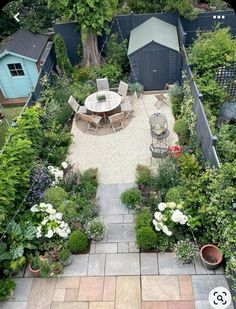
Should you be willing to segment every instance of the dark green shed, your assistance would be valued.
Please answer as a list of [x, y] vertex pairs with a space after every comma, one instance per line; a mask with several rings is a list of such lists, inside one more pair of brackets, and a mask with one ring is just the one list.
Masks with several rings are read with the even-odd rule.
[[171, 84], [181, 80], [181, 56], [177, 31], [176, 27], [172, 25], [154, 17], [152, 17], [148, 20], [132, 30], [130, 34], [128, 53], [129, 60], [132, 67], [131, 74], [132, 81], [138, 80], [143, 85], [145, 90], [160, 90], [165, 88], [166, 83]]

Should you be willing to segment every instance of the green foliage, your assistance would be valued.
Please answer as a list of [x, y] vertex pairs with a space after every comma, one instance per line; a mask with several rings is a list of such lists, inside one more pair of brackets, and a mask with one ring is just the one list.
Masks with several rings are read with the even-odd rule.
[[100, 221], [96, 219], [94, 219], [88, 223], [86, 227], [86, 233], [88, 237], [94, 240], [100, 240], [104, 235], [104, 233], [106, 229], [105, 225]]
[[233, 162], [233, 161], [236, 157], [236, 142], [235, 138], [236, 134], [236, 126], [234, 125], [226, 124], [222, 124], [219, 131], [218, 137], [217, 148], [217, 152], [219, 156], [221, 162], [225, 163], [226, 162]]
[[170, 95], [172, 111], [176, 119], [180, 114], [181, 112], [181, 107], [183, 99], [182, 87], [177, 84], [179, 83], [175, 83], [173, 87], [172, 87], [168, 90], [168, 94]]
[[11, 293], [15, 288], [16, 287], [16, 283], [12, 279], [8, 278], [6, 279], [1, 279], [0, 282], [0, 300], [2, 301], [6, 301], [10, 297]]
[[59, 66], [59, 67], [65, 75], [70, 76], [70, 75], [72, 72], [72, 66], [68, 57], [67, 52], [66, 46], [64, 42], [63, 37], [59, 34], [57, 33], [54, 38], [55, 47], [57, 62]]
[[52, 205], [56, 208], [58, 207], [66, 201], [69, 200], [70, 196], [69, 195], [63, 188], [59, 187], [51, 187], [47, 189], [44, 194], [44, 198], [45, 202]]
[[179, 157], [179, 162], [181, 175], [182, 177], [185, 176], [194, 175], [198, 175], [201, 169], [196, 157], [194, 154], [190, 154], [184, 153]]
[[123, 40], [123, 41], [119, 43], [116, 34], [111, 34], [107, 44], [107, 59], [110, 63], [115, 65], [116, 67], [119, 66], [122, 68], [122, 72], [125, 73], [129, 71], [129, 61], [127, 55], [128, 40]]
[[152, 217], [149, 211], [145, 210], [142, 210], [141, 212], [136, 215], [135, 220], [135, 229], [138, 230], [144, 227], [151, 227]]
[[185, 195], [185, 189], [180, 185], [169, 189], [166, 194], [166, 201], [169, 202], [176, 201], [174, 202], [179, 203], [184, 199]]
[[151, 186], [153, 183], [153, 179], [150, 168], [147, 166], [142, 165], [138, 164], [136, 170], [136, 184], [138, 185]]
[[69, 249], [64, 248], [64, 249], [60, 251], [58, 257], [59, 261], [63, 261], [63, 262], [67, 261], [70, 257], [71, 255], [71, 253]]
[[170, 237], [163, 233], [158, 233], [157, 236], [157, 247], [158, 251], [163, 252], [168, 251], [172, 251], [174, 247], [175, 241], [174, 237]]
[[99, 170], [92, 168], [85, 170], [84, 173], [80, 175], [79, 180], [80, 186], [79, 190], [84, 197], [91, 198], [89, 199], [95, 198], [97, 186], [98, 185], [97, 176], [98, 171]]
[[85, 233], [79, 230], [76, 230], [70, 234], [68, 241], [68, 246], [69, 250], [73, 253], [77, 253], [86, 251], [88, 248], [88, 239]]
[[141, 196], [140, 192], [136, 187], [128, 189], [126, 191], [122, 193], [121, 198], [121, 202], [127, 206], [129, 208], [134, 208], [139, 205], [139, 204], [141, 201]]
[[36, 256], [32, 258], [30, 262], [30, 267], [31, 265], [32, 270], [40, 270], [41, 264], [42, 264], [40, 258], [37, 256]]
[[142, 250], [146, 250], [155, 249], [157, 245], [157, 235], [153, 230], [151, 227], [142, 227], [136, 231], [136, 240], [138, 247]]
[[186, 120], [182, 118], [181, 118], [177, 120], [176, 121], [174, 125], [174, 131], [178, 134], [180, 145], [188, 145], [189, 140], [190, 136], [190, 133], [188, 127], [188, 122], [186, 122]]
[[149, 13], [158, 12], [179, 12], [181, 16], [183, 16], [191, 20], [195, 18], [197, 16], [196, 15], [193, 8], [193, 2], [190, 0], [170, 0], [150, 1], [144, 0], [146, 1], [140, 0], [128, 0], [128, 5], [133, 12], [138, 13], [146, 13], [151, 12]]
[[143, 92], [144, 88], [144, 87], [141, 83], [137, 82], [135, 82], [130, 84], [129, 83], [129, 88], [128, 88], [130, 92], [130, 93], [134, 94], [132, 93], [136, 92], [138, 96]]
[[17, 274], [23, 267], [26, 263], [26, 259], [25, 256], [22, 256], [14, 260], [11, 260], [10, 263], [10, 270], [13, 274]]

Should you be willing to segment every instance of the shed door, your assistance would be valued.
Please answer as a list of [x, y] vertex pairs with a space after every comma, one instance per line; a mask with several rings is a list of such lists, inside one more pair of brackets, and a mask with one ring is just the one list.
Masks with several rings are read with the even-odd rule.
[[168, 81], [168, 49], [162, 48], [158, 49], [155, 44], [152, 48], [146, 47], [141, 51], [140, 64], [140, 79], [146, 90], [160, 90], [165, 88], [165, 85]]

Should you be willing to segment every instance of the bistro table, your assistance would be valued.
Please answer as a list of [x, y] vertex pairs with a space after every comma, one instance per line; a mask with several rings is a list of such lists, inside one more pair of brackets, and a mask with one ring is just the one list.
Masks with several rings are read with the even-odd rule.
[[[106, 113], [115, 109], [119, 106], [121, 102], [121, 98], [119, 94], [115, 92], [111, 91], [100, 91], [92, 94], [87, 97], [84, 104], [89, 111], [96, 113], [102, 113], [106, 126]], [[100, 101], [96, 98], [100, 96], [105, 96], [105, 99], [102, 101]]]

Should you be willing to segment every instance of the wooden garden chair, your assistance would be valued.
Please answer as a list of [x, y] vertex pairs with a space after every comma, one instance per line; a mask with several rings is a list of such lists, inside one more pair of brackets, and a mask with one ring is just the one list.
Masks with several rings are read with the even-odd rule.
[[103, 78], [101, 79], [96, 79], [97, 89], [98, 93], [100, 91], [109, 91], [109, 85], [108, 80], [107, 78]]
[[124, 101], [127, 95], [128, 89], [128, 84], [123, 82], [124, 81], [120, 81], [118, 89], [118, 93], [121, 97], [122, 102]]
[[87, 112], [87, 108], [85, 106], [81, 106], [75, 99], [72, 95], [71, 95], [68, 101], [68, 103], [74, 111], [75, 112], [75, 116], [78, 120], [79, 115], [82, 114], [86, 114]]
[[87, 129], [86, 131], [87, 133], [90, 129], [91, 130], [95, 132], [96, 135], [97, 133], [97, 131], [99, 127], [100, 122], [102, 119], [102, 117], [95, 115], [88, 115], [84, 114], [80, 113], [82, 114], [79, 113], [79, 117], [83, 120], [88, 123]]
[[[116, 130], [120, 129], [124, 129], [124, 126], [123, 121], [125, 117], [125, 113], [124, 112], [120, 112], [120, 113], [115, 114], [108, 117], [108, 118], [110, 122], [114, 132], [116, 132]], [[118, 126], [115, 125], [119, 124], [118, 125]]]

